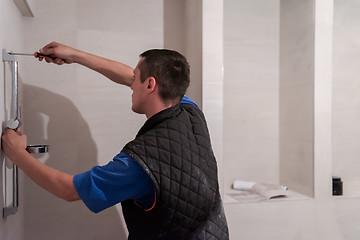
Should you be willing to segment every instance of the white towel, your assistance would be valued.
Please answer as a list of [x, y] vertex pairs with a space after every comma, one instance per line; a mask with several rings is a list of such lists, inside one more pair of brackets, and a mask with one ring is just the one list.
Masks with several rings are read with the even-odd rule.
[[246, 191], [250, 190], [255, 184], [255, 182], [248, 181], [236, 180], [233, 183], [233, 189], [239, 190]]

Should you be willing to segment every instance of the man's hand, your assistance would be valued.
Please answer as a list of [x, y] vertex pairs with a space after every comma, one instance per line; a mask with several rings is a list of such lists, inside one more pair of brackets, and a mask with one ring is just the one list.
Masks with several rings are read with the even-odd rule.
[[17, 153], [24, 151], [26, 151], [27, 143], [27, 136], [22, 134], [20, 128], [19, 128], [15, 131], [11, 129], [7, 128], [6, 128], [3, 133], [2, 138], [2, 150], [12, 161], [18, 158], [16, 158]]
[[39, 52], [46, 55], [50, 55], [56, 58], [54, 59], [46, 57], [39, 57], [39, 61], [42, 61], [44, 58], [46, 62], [51, 63], [51, 62], [60, 65], [66, 63], [68, 64], [76, 62], [75, 59], [75, 55], [78, 50], [75, 49], [65, 45], [55, 42], [51, 42], [38, 51]]
[[37, 184], [56, 196], [69, 201], [75, 201], [80, 199], [80, 198], [74, 186], [73, 181], [73, 176], [62, 172], [52, 168], [42, 163], [29, 154], [26, 150], [27, 142], [27, 138], [24, 134], [23, 136], [19, 128], [17, 131], [7, 128], [3, 131], [2, 140], [2, 148], [4, 152], [11, 161], [21, 169], [23, 170], [25, 174], [31, 178]]

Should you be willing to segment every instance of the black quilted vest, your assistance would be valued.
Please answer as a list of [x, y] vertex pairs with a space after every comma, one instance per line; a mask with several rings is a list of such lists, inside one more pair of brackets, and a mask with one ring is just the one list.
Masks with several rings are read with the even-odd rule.
[[139, 131], [135, 139], [126, 145], [122, 151], [130, 155], [149, 175], [153, 182], [156, 194], [156, 205], [152, 210], [146, 211], [131, 200], [122, 202], [123, 213], [128, 228], [130, 240], [172, 239], [170, 240], [184, 239], [225, 240], [229, 239], [227, 225], [218, 186], [217, 164], [211, 146], [208, 130], [204, 116], [200, 109], [190, 104], [180, 104], [162, 111], [150, 118]]

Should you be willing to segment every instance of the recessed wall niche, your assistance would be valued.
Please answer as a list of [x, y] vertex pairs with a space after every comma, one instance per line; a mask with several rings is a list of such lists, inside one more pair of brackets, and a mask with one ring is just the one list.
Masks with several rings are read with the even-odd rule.
[[301, 1], [261, 0], [224, 0], [224, 144], [223, 149], [224, 189], [225, 193], [231, 192], [231, 186], [234, 180], [241, 180], [285, 185], [297, 196], [314, 197], [314, 27], [314, 0]]

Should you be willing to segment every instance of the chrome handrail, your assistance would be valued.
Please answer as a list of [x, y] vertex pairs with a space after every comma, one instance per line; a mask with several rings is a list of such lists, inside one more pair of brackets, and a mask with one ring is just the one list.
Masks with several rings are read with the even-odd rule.
[[[4, 49], [2, 51], [2, 56], [3, 62], [10, 62], [12, 66], [12, 98], [10, 115], [10, 119], [4, 126], [11, 126], [11, 128], [16, 129], [20, 124], [19, 110], [18, 101], [18, 63], [16, 57], [11, 55]], [[13, 199], [12, 206], [8, 207], [4, 207], [3, 212], [3, 216], [5, 220], [9, 215], [14, 214], [18, 211], [18, 192], [19, 194], [18, 187], [18, 167], [13, 164], [13, 193]], [[6, 188], [5, 191], [6, 193]]]

